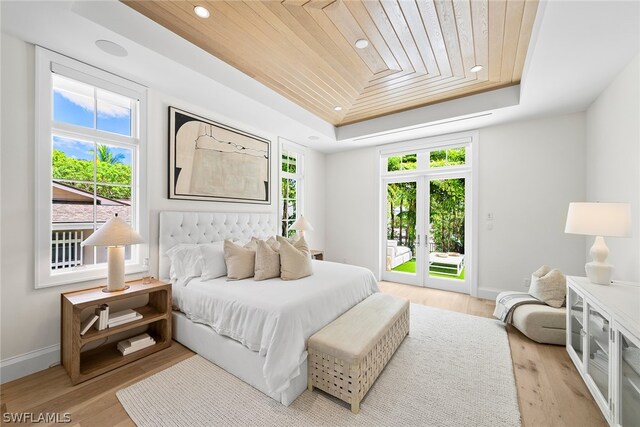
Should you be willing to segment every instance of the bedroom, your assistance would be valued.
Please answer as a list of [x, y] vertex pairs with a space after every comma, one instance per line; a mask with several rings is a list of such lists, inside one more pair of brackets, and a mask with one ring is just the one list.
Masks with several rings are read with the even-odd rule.
[[[292, 101], [119, 2], [2, 2], [2, 36], [1, 293], [3, 413], [51, 411], [64, 414], [74, 405], [82, 414], [72, 412], [72, 421], [108, 425], [110, 419], [131, 422], [114, 393], [156, 372], [145, 360], [153, 360], [167, 368], [192, 353], [175, 343], [168, 349], [172, 362], [161, 361], [161, 352], [102, 376], [118, 383], [103, 393], [95, 389], [88, 398], [73, 396], [59, 406], [47, 402], [93, 384], [102, 388], [100, 378], [73, 387], [63, 367], [46, 368], [60, 362], [60, 293], [104, 285], [104, 278], [53, 286], [39, 286], [36, 278], [37, 232], [36, 190], [40, 189], [36, 139], [37, 57], [35, 44], [146, 87], [146, 168], [139, 171], [146, 187], [140, 198], [141, 210], [145, 203], [148, 221], [140, 232], [147, 244], [131, 247], [148, 253], [146, 271], [127, 276], [130, 281], [148, 274], [160, 278], [160, 213], [166, 211], [269, 214], [281, 225], [280, 156], [284, 150], [302, 153], [304, 173], [301, 210], [314, 228], [304, 233], [310, 248], [321, 250], [324, 260], [368, 268], [378, 280], [383, 279], [386, 247], [382, 217], [381, 151], [418, 138], [429, 143], [442, 136], [465, 133], [478, 138], [472, 192], [477, 201], [468, 214], [474, 254], [465, 261], [470, 296], [436, 291], [429, 287], [382, 283], [381, 290], [452, 311], [491, 317], [492, 305], [500, 290], [527, 291], [523, 284], [540, 265], [550, 264], [570, 276], [583, 276], [593, 238], [563, 233], [570, 201], [630, 202], [633, 218], [631, 238], [607, 238], [615, 280], [640, 282], [640, 190], [639, 83], [639, 11], [637, 2], [541, 2], [537, 11], [521, 84], [339, 127]], [[208, 202], [168, 198], [170, 106], [271, 142], [270, 204]], [[510, 360], [542, 371], [538, 379], [515, 369], [519, 412], [523, 425], [604, 425], [606, 420], [563, 347], [537, 344], [513, 330]], [[127, 48], [127, 57], [112, 56], [97, 48], [96, 40], [109, 40]], [[18, 379], [13, 385], [43, 384], [43, 394], [11, 393], [5, 382]], [[581, 387], [580, 410], [564, 411], [564, 406], [575, 399], [568, 386]], [[367, 416], [367, 401], [376, 402], [372, 393], [363, 401], [361, 415]], [[385, 370], [371, 392], [384, 385]], [[337, 411], [350, 409], [331, 401]], [[513, 342], [527, 349], [518, 354]], [[566, 382], [558, 381], [558, 375], [567, 375]], [[558, 371], [564, 363], [571, 369]]]

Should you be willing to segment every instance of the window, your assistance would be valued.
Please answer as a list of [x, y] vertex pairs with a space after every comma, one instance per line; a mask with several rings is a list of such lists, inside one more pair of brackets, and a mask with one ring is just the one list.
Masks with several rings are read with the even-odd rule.
[[462, 165], [466, 165], [466, 151], [465, 147], [458, 147], [460, 148], [446, 149], [429, 152], [429, 168], [435, 168]]
[[[144, 165], [145, 161], [144, 127], [141, 119], [144, 115], [146, 91], [144, 87], [106, 72], [38, 47], [37, 67], [38, 83], [36, 154], [37, 158], [36, 273], [36, 287], [44, 287], [106, 277], [106, 247], [82, 247], [80, 243], [116, 214], [144, 236], [147, 235], [147, 213], [144, 198], [139, 196], [145, 193]], [[144, 271], [147, 257], [145, 245], [126, 246], [126, 273]]]
[[280, 234], [286, 237], [290, 237], [295, 234], [295, 230], [291, 230], [291, 226], [295, 221], [299, 213], [302, 213], [303, 172], [303, 154], [299, 149], [283, 144], [282, 146], [280, 160], [280, 177], [281, 186], [280, 209], [281, 227]]

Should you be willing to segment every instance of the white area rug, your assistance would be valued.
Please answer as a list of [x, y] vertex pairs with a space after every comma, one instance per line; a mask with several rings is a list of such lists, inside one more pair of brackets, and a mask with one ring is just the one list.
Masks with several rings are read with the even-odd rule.
[[295, 426], [329, 425], [334, 426], [520, 426], [520, 416], [508, 339], [504, 326], [498, 321], [411, 304], [411, 331], [361, 404], [361, 412], [354, 416], [346, 404], [318, 391], [306, 391], [289, 407], [283, 406], [200, 356], [195, 356], [118, 392], [117, 397], [137, 426], [248, 426], [252, 425]]

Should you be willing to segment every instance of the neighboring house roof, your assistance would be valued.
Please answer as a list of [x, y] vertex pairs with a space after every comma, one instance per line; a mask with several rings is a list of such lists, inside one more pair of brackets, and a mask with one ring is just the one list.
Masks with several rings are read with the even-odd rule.
[[[55, 181], [52, 184], [52, 189], [53, 203], [78, 203], [93, 204], [93, 193], [59, 182]], [[129, 205], [129, 202], [100, 196], [96, 196], [97, 205]]]
[[[53, 201], [52, 208], [52, 222], [55, 224], [93, 224], [93, 194], [89, 192], [67, 185], [57, 182], [52, 182]], [[127, 222], [131, 221], [130, 204], [126, 201], [121, 201], [98, 196], [96, 207], [97, 222], [105, 222], [111, 218], [117, 213], [120, 218]]]
[[[93, 223], [93, 205], [65, 204], [54, 203], [52, 206], [52, 223]], [[97, 222], [105, 222], [111, 218], [117, 213], [119, 217], [126, 222], [130, 222], [130, 206], [123, 205], [119, 206], [112, 206], [96, 205]]]

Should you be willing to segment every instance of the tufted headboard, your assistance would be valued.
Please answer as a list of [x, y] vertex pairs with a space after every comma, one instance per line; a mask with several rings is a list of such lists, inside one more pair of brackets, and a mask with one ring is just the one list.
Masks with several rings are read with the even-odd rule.
[[169, 278], [170, 260], [165, 254], [171, 247], [181, 243], [192, 243], [197, 244], [214, 242], [227, 239], [246, 241], [252, 237], [265, 238], [276, 234], [277, 226], [277, 219], [274, 213], [222, 213], [200, 212], [160, 212], [159, 249], [159, 278], [164, 279]]

